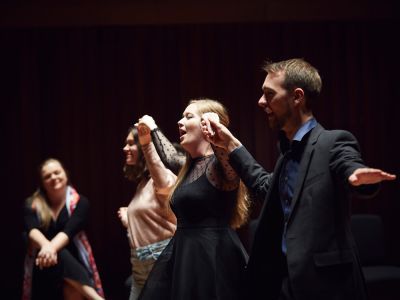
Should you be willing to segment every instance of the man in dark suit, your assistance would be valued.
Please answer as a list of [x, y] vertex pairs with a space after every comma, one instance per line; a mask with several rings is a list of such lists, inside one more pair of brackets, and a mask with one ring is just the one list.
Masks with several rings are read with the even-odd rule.
[[303, 59], [292, 59], [285, 61], [267, 64], [264, 68], [267, 74], [262, 87], [263, 93], [258, 103], [265, 112], [270, 126], [281, 131], [280, 142], [281, 154], [272, 173], [267, 172], [223, 125], [208, 119], [202, 121], [203, 132], [215, 146], [225, 148], [230, 154], [230, 163], [250, 190], [264, 200], [250, 255], [243, 299], [294, 299], [299, 300], [366, 299], [366, 291], [355, 243], [350, 230], [350, 215], [349, 190], [364, 196], [374, 196], [378, 190], [380, 181], [392, 180], [396, 177], [381, 170], [366, 167], [361, 158], [357, 141], [350, 132], [339, 130], [327, 131], [317, 122], [312, 113], [312, 105], [320, 93], [322, 82], [317, 70]]

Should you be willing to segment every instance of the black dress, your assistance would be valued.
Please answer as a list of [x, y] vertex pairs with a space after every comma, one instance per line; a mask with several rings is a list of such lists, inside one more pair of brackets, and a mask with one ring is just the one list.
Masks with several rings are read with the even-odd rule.
[[229, 225], [237, 195], [237, 189], [230, 191], [225, 191], [218, 185], [213, 168], [219, 164], [214, 155], [194, 160], [188, 174], [182, 184], [176, 190], [172, 199], [172, 208], [177, 218], [177, 231], [157, 261], [139, 298], [140, 300], [157, 299], [191, 300], [202, 299], [206, 300], [217, 299], [238, 299], [242, 276], [247, 260], [247, 254], [236, 233]]
[[28, 199], [24, 208], [24, 212], [25, 230], [27, 233], [34, 228], [38, 229], [44, 234], [46, 238], [50, 240], [61, 231], [68, 235], [71, 241], [65, 248], [59, 251], [58, 256], [58, 264], [52, 267], [45, 268], [41, 269], [37, 266], [33, 266], [32, 282], [31, 299], [52, 300], [63, 299], [63, 278], [68, 278], [79, 282], [84, 285], [93, 286], [91, 275], [85, 267], [78, 253], [78, 249], [72, 240], [77, 233], [82, 230], [88, 217], [89, 203], [86, 197], [80, 195], [80, 200], [77, 204], [74, 213], [70, 216], [66, 206], [63, 207], [56, 220], [52, 220], [48, 229], [44, 230], [40, 228], [40, 221], [36, 212], [31, 207], [31, 203]]

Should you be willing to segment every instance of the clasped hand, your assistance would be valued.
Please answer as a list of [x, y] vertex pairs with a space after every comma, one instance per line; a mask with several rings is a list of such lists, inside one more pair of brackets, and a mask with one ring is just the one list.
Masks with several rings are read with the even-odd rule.
[[141, 119], [140, 117], [138, 121], [139, 122], [134, 125], [137, 126], [139, 141], [140, 145], [146, 145], [150, 143], [151, 141], [151, 137], [150, 133], [153, 129], [157, 128], [157, 126], [154, 120], [151, 116], [147, 115], [144, 115]]
[[227, 127], [220, 123], [218, 115], [216, 113], [209, 112], [202, 114], [201, 121], [201, 127], [203, 134], [208, 141], [216, 146], [224, 149], [230, 151], [241, 144], [232, 134]]
[[57, 264], [57, 252], [54, 248], [50, 243], [48, 243], [41, 248], [37, 255], [35, 262], [37, 266], [41, 269], [45, 267], [49, 267], [53, 266]]

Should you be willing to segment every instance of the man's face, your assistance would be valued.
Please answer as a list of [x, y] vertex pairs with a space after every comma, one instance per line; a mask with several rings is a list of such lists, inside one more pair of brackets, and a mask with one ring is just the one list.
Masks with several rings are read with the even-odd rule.
[[273, 129], [280, 129], [285, 130], [285, 126], [287, 126], [289, 120], [293, 115], [293, 94], [287, 91], [283, 86], [284, 79], [285, 75], [284, 72], [278, 72], [276, 73], [268, 73], [262, 86], [263, 94], [259, 100], [258, 104], [267, 115], [269, 126]]

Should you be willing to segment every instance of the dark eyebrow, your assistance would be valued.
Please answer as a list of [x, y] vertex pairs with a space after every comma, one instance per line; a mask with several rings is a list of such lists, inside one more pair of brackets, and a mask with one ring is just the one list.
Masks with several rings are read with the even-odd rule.
[[262, 88], [263, 91], [273, 91], [271, 88], [264, 86]]
[[264, 88], [263, 89], [263, 93], [265, 94], [270, 93], [274, 93], [275, 95], [276, 91], [270, 88], [266, 87]]

